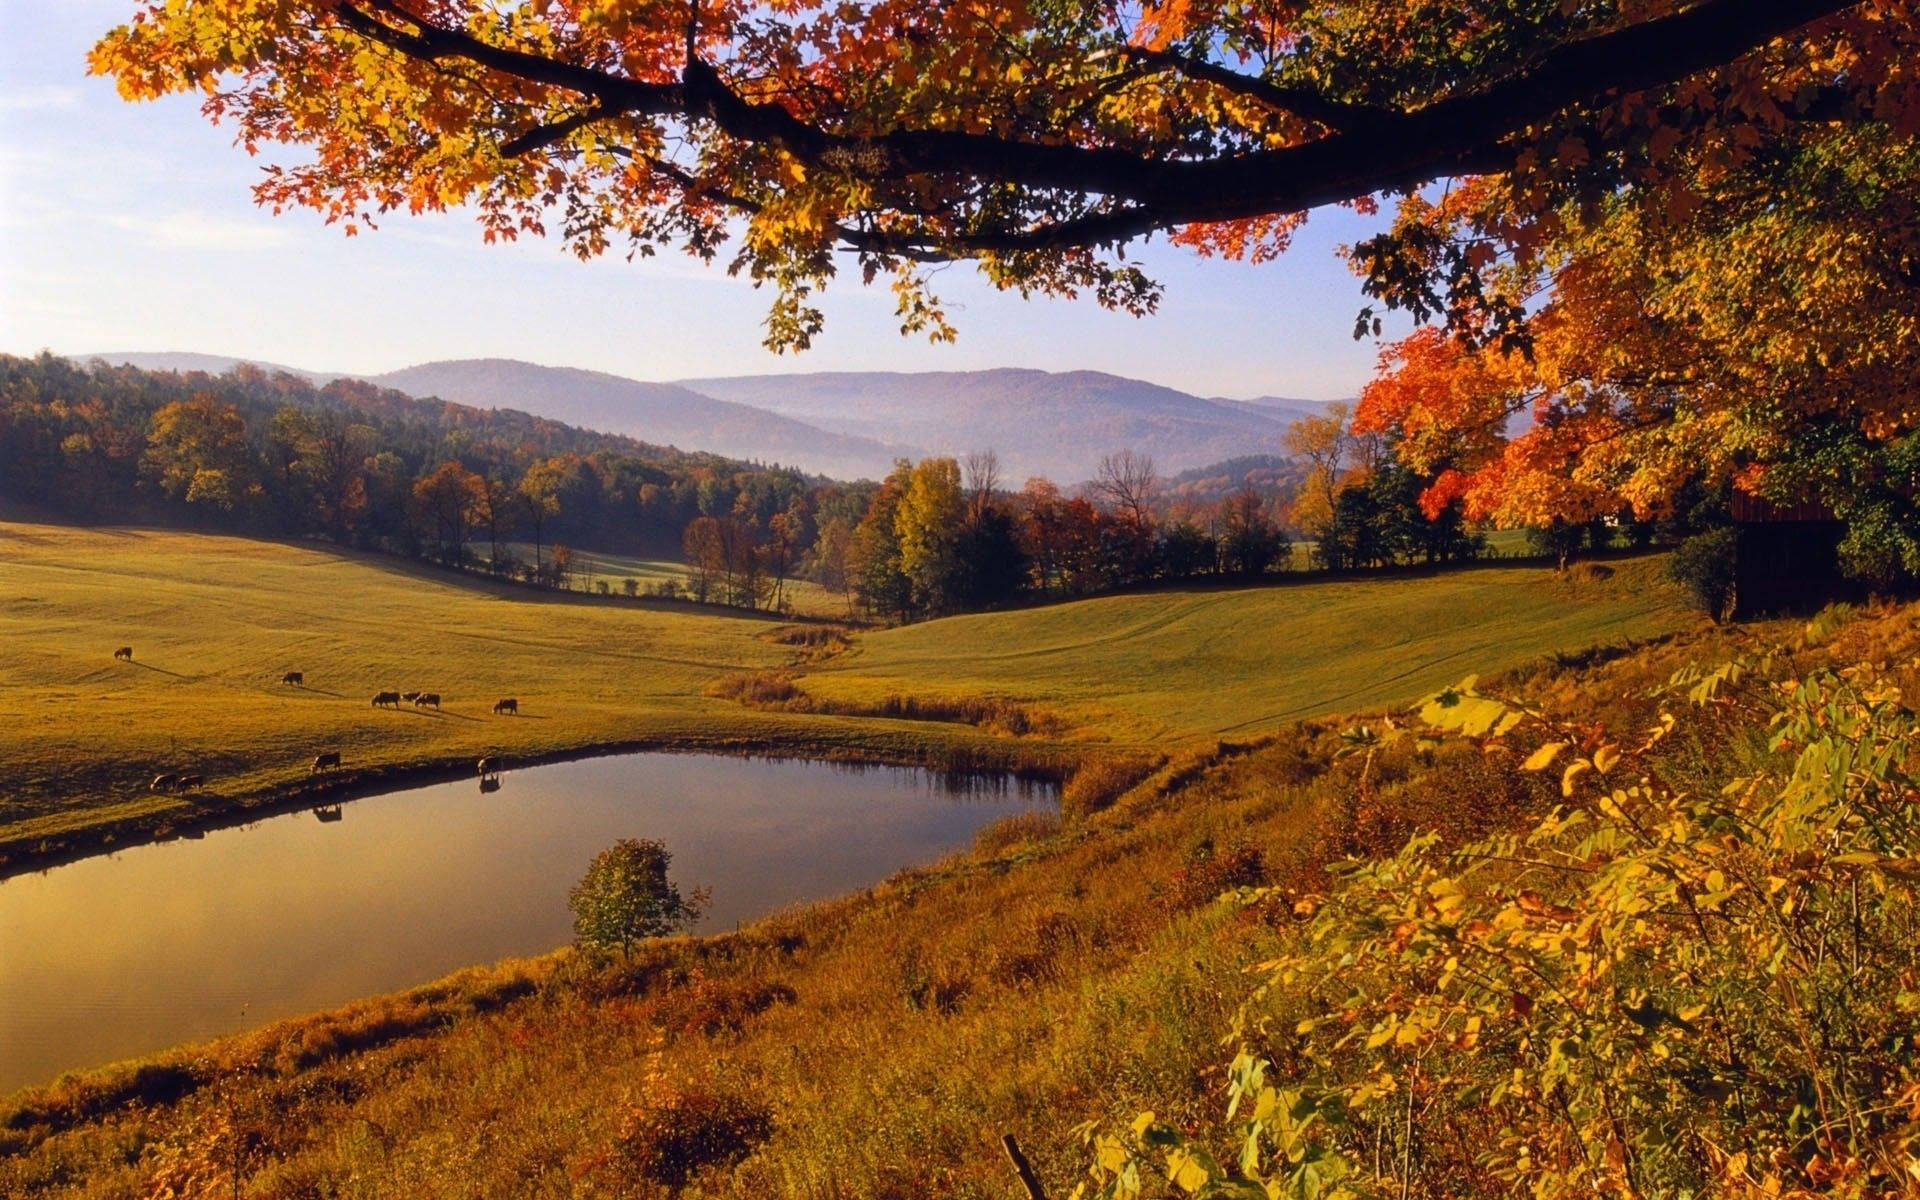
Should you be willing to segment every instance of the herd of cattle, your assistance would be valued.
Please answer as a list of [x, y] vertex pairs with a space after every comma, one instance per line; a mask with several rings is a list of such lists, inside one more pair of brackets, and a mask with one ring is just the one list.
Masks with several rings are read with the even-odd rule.
[[[371, 706], [397, 708], [404, 702], [419, 708], [431, 707], [437, 710], [441, 707], [441, 695], [435, 692], [413, 691], [403, 692], [382, 690], [372, 697]], [[148, 791], [158, 793], [194, 792], [205, 785], [205, 777], [200, 774], [161, 773], [151, 780]], [[498, 756], [486, 756], [478, 760], [477, 769], [484, 790], [496, 789], [503, 762]], [[316, 755], [310, 764], [309, 774], [341, 768], [342, 760], [339, 751], [326, 751]], [[491, 710], [494, 715], [518, 715], [517, 697], [503, 697], [496, 701]], [[304, 674], [300, 671], [286, 671], [279, 680], [283, 685], [304, 687]], [[114, 650], [113, 658], [117, 661], [133, 661], [133, 650], [129, 645]]]

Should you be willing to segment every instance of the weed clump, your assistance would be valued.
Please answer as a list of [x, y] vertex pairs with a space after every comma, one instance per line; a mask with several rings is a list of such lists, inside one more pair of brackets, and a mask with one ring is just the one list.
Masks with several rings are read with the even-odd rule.
[[710, 1167], [731, 1165], [742, 1160], [773, 1133], [772, 1109], [760, 1102], [743, 1096], [721, 1092], [703, 1085], [695, 1085], [665, 1094], [631, 1112], [620, 1133], [620, 1146], [627, 1165], [644, 1179], [673, 1190], [682, 1189], [697, 1172]]
[[777, 672], [763, 671], [726, 676], [708, 686], [704, 691], [708, 696], [736, 701], [747, 707], [760, 708], [779, 708], [805, 697], [805, 693], [794, 683], [791, 677]]
[[980, 828], [974, 838], [974, 847], [977, 853], [984, 855], [999, 855], [1031, 842], [1042, 840], [1058, 832], [1062, 825], [1057, 813], [1041, 810], [1028, 810], [1000, 818]]
[[1066, 722], [1056, 714], [1031, 708], [1009, 698], [978, 696], [918, 696], [891, 694], [872, 700], [819, 697], [803, 690], [789, 674], [775, 670], [730, 675], [708, 686], [705, 695], [731, 700], [750, 708], [799, 713], [963, 724], [1011, 736], [1056, 736], [1066, 729]]
[[1062, 790], [1061, 809], [1063, 816], [1070, 820], [1082, 819], [1106, 808], [1152, 773], [1159, 765], [1153, 760], [1138, 758], [1097, 758], [1081, 764], [1067, 781]]
[[1237, 889], [1259, 887], [1268, 883], [1270, 874], [1259, 847], [1237, 842], [1223, 849], [1204, 839], [1195, 849], [1188, 864], [1176, 872], [1163, 893], [1163, 900], [1167, 907], [1176, 912], [1201, 907], [1224, 893]]

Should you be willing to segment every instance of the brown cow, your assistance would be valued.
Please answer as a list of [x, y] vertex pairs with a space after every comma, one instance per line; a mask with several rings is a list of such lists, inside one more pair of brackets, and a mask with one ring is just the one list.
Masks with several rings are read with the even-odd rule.
[[517, 715], [518, 711], [518, 698], [508, 697], [497, 700], [491, 711], [496, 715], [511, 713]]
[[303, 672], [299, 671], [289, 671], [283, 674], [281, 681], [282, 685], [297, 686], [304, 686], [304, 679]]
[[413, 700], [414, 707], [432, 707], [436, 709], [440, 709], [441, 697], [439, 693], [424, 692], [416, 694]]
[[198, 789], [204, 786], [205, 776], [198, 774], [185, 774], [178, 777], [175, 786], [175, 790], [184, 792]]
[[401, 701], [401, 694], [396, 691], [382, 691], [375, 694], [371, 701], [371, 706], [389, 706], [398, 708]]
[[422, 693], [418, 691], [408, 691], [401, 693], [400, 699], [410, 703], [416, 702]]
[[155, 776], [150, 783], [149, 788], [150, 792], [171, 792], [179, 785], [179, 776], [173, 773], [163, 773]]
[[317, 773], [325, 769], [341, 767], [341, 755], [338, 751], [322, 752], [315, 756], [310, 767], [310, 773]]
[[119, 648], [114, 651], [113, 658], [120, 661], [131, 661], [133, 657], [133, 649], [129, 646]]

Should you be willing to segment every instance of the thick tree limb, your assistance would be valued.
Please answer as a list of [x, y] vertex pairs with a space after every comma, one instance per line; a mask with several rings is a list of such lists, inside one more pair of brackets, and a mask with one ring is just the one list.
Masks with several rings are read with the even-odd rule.
[[462, 30], [438, 27], [385, 0], [333, 0], [342, 25], [400, 53], [428, 61], [460, 59], [514, 79], [571, 91], [596, 102], [583, 113], [515, 136], [502, 149], [519, 154], [555, 143], [591, 120], [629, 114], [706, 123], [738, 141], [776, 148], [806, 164], [879, 183], [936, 174], [1103, 199], [1110, 209], [1018, 231], [863, 234], [867, 247], [895, 253], [1009, 253], [1110, 244], [1181, 225], [1292, 212], [1390, 190], [1411, 188], [1443, 176], [1488, 172], [1511, 165], [1516, 137], [1576, 104], [1656, 87], [1732, 61], [1758, 46], [1853, 5], [1858, 0], [1704, 0], [1673, 15], [1559, 46], [1516, 74], [1472, 93], [1449, 97], [1412, 111], [1394, 112], [1329, 105], [1323, 99], [1191, 60], [1161, 64], [1256, 97], [1333, 130], [1324, 137], [1285, 148], [1206, 159], [1150, 157], [1120, 149], [934, 129], [902, 129], [865, 137], [842, 134], [806, 122], [778, 103], [753, 103], [731, 88], [714, 68], [694, 57], [679, 83], [645, 83], [587, 66], [488, 44]]

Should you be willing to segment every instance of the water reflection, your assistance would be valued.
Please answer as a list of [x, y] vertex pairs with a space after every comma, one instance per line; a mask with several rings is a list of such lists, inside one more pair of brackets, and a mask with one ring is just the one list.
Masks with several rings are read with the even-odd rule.
[[428, 980], [466, 964], [548, 950], [569, 938], [566, 894], [593, 854], [620, 837], [659, 837], [674, 851], [673, 877], [685, 887], [711, 885], [715, 903], [700, 931], [719, 931], [792, 903], [855, 890], [966, 844], [976, 828], [1003, 815], [1055, 803], [1048, 784], [973, 772], [945, 773], [795, 761], [652, 753], [514, 770], [508, 790], [497, 775], [428, 787], [309, 810], [187, 840], [139, 847], [0, 882], [0, 1093], [86, 1067]]

